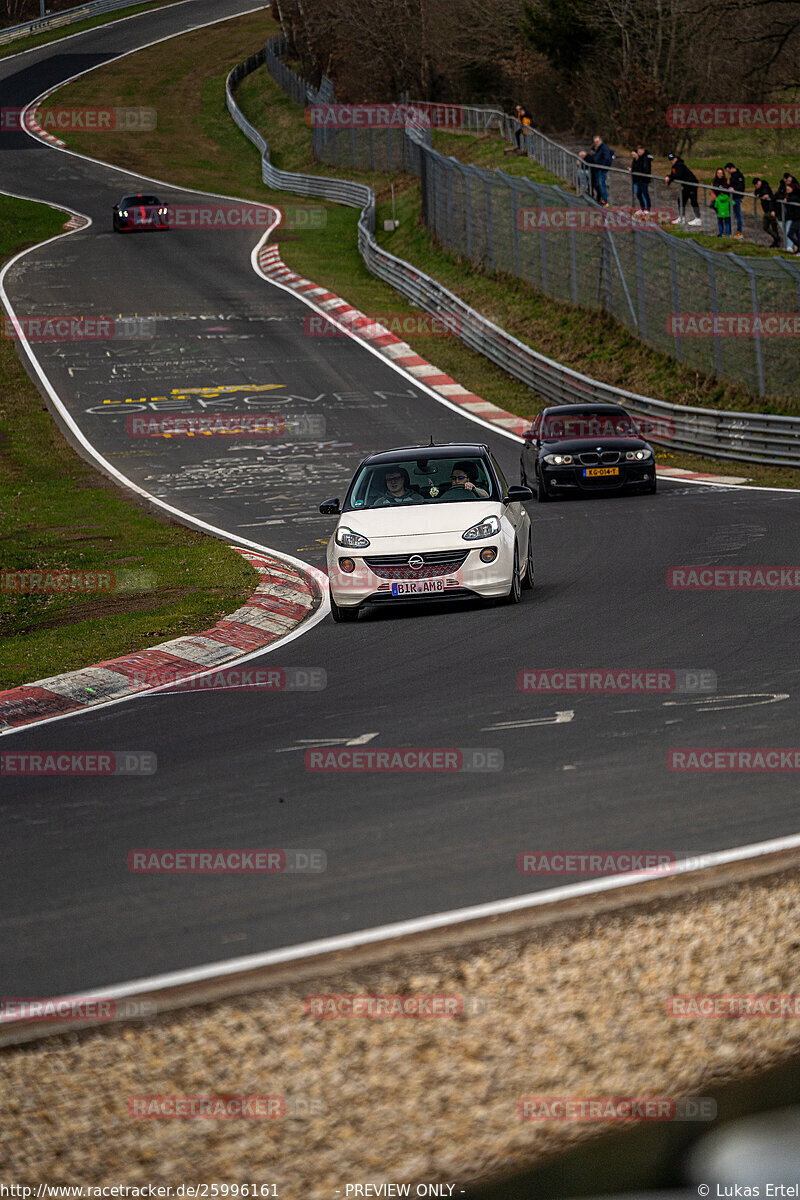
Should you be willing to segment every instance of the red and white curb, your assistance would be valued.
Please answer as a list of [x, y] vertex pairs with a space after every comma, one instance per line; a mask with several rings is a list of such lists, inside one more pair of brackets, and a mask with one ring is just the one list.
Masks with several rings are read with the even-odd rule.
[[65, 142], [54, 135], [44, 130], [36, 119], [35, 110], [32, 109], [25, 112], [24, 116], [25, 128], [33, 135], [51, 145], [54, 145], [62, 148], [66, 146]]
[[471, 414], [519, 435], [530, 427], [531, 422], [504, 410], [470, 391], [415, 352], [411, 347], [372, 318], [367, 316], [330, 291], [294, 272], [283, 263], [278, 246], [266, 244], [258, 251], [258, 264], [263, 274], [313, 301], [315, 306], [380, 353], [384, 357], [450, 402], [464, 409]]
[[78, 214], [73, 214], [64, 225], [62, 229], [69, 231], [80, 229], [88, 226], [90, 223], [89, 219]]
[[657, 472], [658, 476], [672, 479], [720, 483], [734, 486], [748, 482], [748, 478], [729, 475], [719, 475], [663, 466], [657, 466]]
[[147, 649], [0, 693], [0, 729], [9, 729], [88, 708], [101, 703], [163, 687], [165, 676], [171, 684], [250, 654], [291, 633], [316, 607], [321, 594], [312, 576], [280, 558], [234, 548], [258, 570], [261, 578], [256, 590], [243, 606], [202, 633], [180, 637]]

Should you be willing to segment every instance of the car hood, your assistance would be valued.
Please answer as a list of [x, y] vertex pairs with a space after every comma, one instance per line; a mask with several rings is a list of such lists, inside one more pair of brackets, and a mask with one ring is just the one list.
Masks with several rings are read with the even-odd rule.
[[501, 502], [477, 499], [460, 501], [401, 505], [375, 509], [346, 511], [340, 518], [339, 524], [371, 539], [382, 538], [406, 538], [429, 534], [461, 534], [474, 524], [490, 515], [503, 516], [504, 508]]
[[598, 446], [606, 450], [633, 450], [647, 448], [651, 448], [644, 439], [636, 437], [600, 437], [591, 439], [583, 438], [543, 440], [540, 447], [540, 451], [546, 453], [576, 453], [596, 451]]

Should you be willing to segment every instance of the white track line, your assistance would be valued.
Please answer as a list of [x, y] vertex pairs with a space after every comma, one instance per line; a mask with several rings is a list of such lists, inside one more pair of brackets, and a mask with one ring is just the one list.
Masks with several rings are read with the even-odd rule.
[[[561, 901], [634, 887], [654, 880], [656, 876], [636, 877], [620, 875], [570, 884], [538, 892], [443, 912], [278, 949], [134, 980], [110, 986], [99, 985], [89, 992], [54, 998], [59, 1000], [120, 999], [136, 995], [149, 995], [172, 988], [202, 983], [268, 967], [315, 957], [474, 921], [542, 907]], [[698, 866], [695, 859], [688, 859], [686, 867], [678, 861], [667, 878], [794, 849], [800, 848], [800, 834], [700, 856], [702, 864]], [[0, 1018], [0, 1035], [2, 1030], [25, 1018]]]

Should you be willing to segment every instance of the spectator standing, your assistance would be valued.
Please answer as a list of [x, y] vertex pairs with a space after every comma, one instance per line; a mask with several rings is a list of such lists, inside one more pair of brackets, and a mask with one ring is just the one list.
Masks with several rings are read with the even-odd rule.
[[782, 215], [786, 233], [786, 249], [792, 254], [800, 252], [800, 185], [792, 177], [786, 182], [784, 199], [781, 201]]
[[641, 215], [650, 211], [651, 207], [649, 192], [649, 183], [652, 172], [652, 158], [643, 146], [639, 146], [632, 153], [631, 172], [634, 191], [639, 207], [635, 215]]
[[584, 189], [587, 194], [590, 194], [593, 199], [600, 201], [597, 178], [598, 173], [594, 165], [594, 155], [593, 151], [579, 151], [579, 157], [584, 165]]
[[713, 198], [710, 206], [714, 208], [716, 212], [718, 229], [717, 237], [730, 236], [731, 232], [731, 214], [732, 195], [731, 186], [723, 168], [717, 168], [712, 184], [712, 194]]
[[614, 151], [608, 147], [599, 135], [595, 135], [593, 139], [593, 161], [596, 169], [598, 198], [602, 206], [608, 206], [607, 170], [613, 163], [615, 156]]
[[699, 226], [703, 224], [697, 200], [698, 181], [696, 176], [686, 165], [682, 158], [671, 152], [668, 156], [671, 164], [670, 174], [665, 179], [665, 183], [669, 186], [675, 180], [679, 185], [679, 216], [672, 224], [684, 224], [687, 203], [691, 205], [696, 217], [687, 223], [692, 226]]
[[729, 172], [729, 177], [731, 189], [731, 200], [736, 226], [735, 239], [743, 240], [743, 227], [741, 207], [746, 184], [743, 173], [731, 161], [725, 165], [725, 170]]
[[515, 112], [517, 123], [515, 134], [517, 149], [521, 149], [521, 141], [523, 132], [532, 128], [532, 117], [529, 111], [521, 104], [515, 105]]
[[762, 226], [764, 230], [771, 238], [771, 248], [777, 248], [781, 247], [780, 229], [777, 218], [775, 197], [768, 182], [755, 176], [752, 180], [753, 191], [760, 201], [763, 211]]

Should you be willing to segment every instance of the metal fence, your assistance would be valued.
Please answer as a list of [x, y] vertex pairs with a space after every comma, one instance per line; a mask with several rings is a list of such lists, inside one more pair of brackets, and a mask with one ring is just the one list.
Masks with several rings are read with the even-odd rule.
[[359, 249], [369, 270], [427, 312], [457, 315], [460, 339], [517, 378], [551, 404], [590, 401], [622, 403], [636, 417], [650, 421], [656, 428], [648, 435], [659, 444], [729, 459], [800, 467], [800, 418], [723, 411], [674, 405], [603, 384], [541, 355], [481, 315], [429, 276], [380, 247], [375, 238], [375, 198], [371, 188], [350, 181], [278, 171], [270, 164], [267, 140], [244, 118], [233, 97], [233, 88], [240, 79], [265, 61], [269, 70], [275, 43], [235, 68], [228, 77], [226, 88], [227, 107], [236, 123], [261, 151], [263, 179], [269, 186], [304, 195], [312, 195], [361, 208], [358, 230]]
[[86, 4], [15, 26], [0, 29], [0, 45], [5, 45], [17, 39], [64, 26], [87, 19], [99, 14], [140, 4], [144, 0], [91, 0]]
[[[637, 220], [628, 212], [602, 208], [586, 197], [498, 170], [471, 166], [437, 152], [414, 128], [341, 129], [328, 124], [314, 129], [314, 156], [332, 165], [392, 169], [403, 165], [421, 177], [423, 220], [445, 248], [468, 258], [485, 269], [520, 277], [548, 296], [587, 308], [604, 310], [653, 348], [698, 371], [725, 378], [763, 396], [797, 394], [798, 381], [797, 335], [800, 330], [800, 265], [778, 257], [754, 258], [706, 249], [690, 239], [679, 239], [657, 225]], [[668, 222], [678, 215], [674, 207], [665, 211]]]

